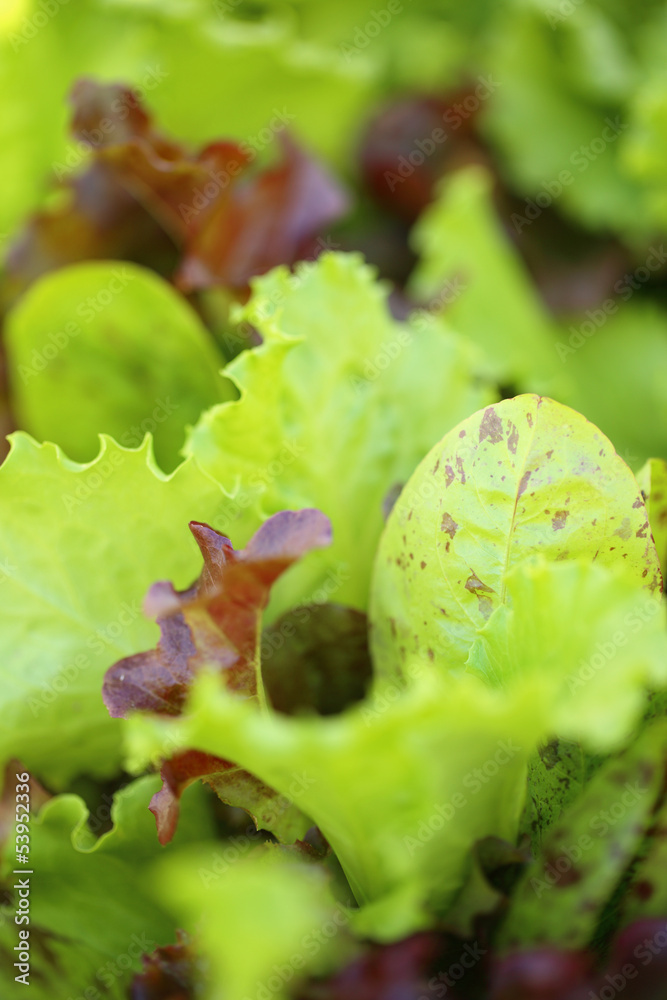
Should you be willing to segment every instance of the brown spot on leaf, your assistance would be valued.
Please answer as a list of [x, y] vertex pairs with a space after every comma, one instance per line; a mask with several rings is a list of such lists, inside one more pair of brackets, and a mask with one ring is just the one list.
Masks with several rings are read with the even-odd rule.
[[474, 594], [478, 599], [478, 609], [483, 618], [488, 619], [493, 609], [493, 604], [487, 595], [495, 593], [493, 589], [480, 580], [477, 575], [473, 571], [466, 581], [465, 585], [465, 589]]
[[455, 474], [453, 469], [451, 465], [445, 465], [445, 488], [448, 488], [455, 479]]
[[564, 528], [568, 516], [570, 512], [566, 510], [557, 510], [552, 520], [552, 527], [554, 531], [560, 530]]
[[511, 429], [508, 439], [508, 448], [511, 453], [516, 454], [517, 447], [519, 438], [518, 428], [511, 421], [509, 425]]
[[458, 523], [455, 521], [449, 513], [444, 513], [441, 522], [441, 531], [445, 532], [453, 539], [459, 527]]
[[461, 483], [465, 485], [466, 479], [465, 473], [464, 471], [462, 458], [457, 455], [456, 462], [457, 469], [461, 479]]
[[529, 470], [524, 473], [520, 482], [518, 492], [518, 496], [520, 496], [524, 493], [527, 488], [530, 478], [532, 474], [532, 470]]
[[632, 529], [631, 522], [629, 517], [625, 517], [622, 522], [620, 527], [615, 530], [613, 534], [618, 536], [623, 539], [627, 539], [631, 537]]
[[494, 444], [502, 441], [503, 435], [502, 422], [493, 406], [489, 407], [485, 410], [480, 426], [479, 437], [480, 444], [484, 439], [488, 438], [490, 443]]

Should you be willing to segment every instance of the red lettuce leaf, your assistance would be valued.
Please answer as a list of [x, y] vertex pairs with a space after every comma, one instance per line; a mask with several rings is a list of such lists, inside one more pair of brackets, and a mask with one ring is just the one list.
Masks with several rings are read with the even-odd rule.
[[[102, 696], [112, 717], [125, 717], [136, 710], [176, 716], [182, 711], [193, 678], [202, 666], [217, 667], [226, 686], [244, 697], [262, 698], [260, 655], [261, 618], [273, 584], [294, 562], [311, 550], [331, 543], [331, 522], [316, 509], [280, 512], [266, 521], [243, 550], [235, 551], [229, 539], [203, 523], [191, 522], [190, 527], [202, 553], [204, 565], [199, 579], [188, 589], [178, 593], [168, 581], [153, 584], [146, 599], [146, 612], [155, 616], [162, 635], [156, 649], [128, 657], [110, 666], [105, 676]], [[181, 794], [194, 780], [203, 779], [229, 805], [242, 807], [252, 815], [258, 827], [270, 830], [279, 840], [290, 843], [304, 834], [311, 824], [290, 802], [235, 764], [190, 748], [162, 763], [163, 788], [151, 800], [150, 808], [155, 816], [160, 843], [170, 842], [178, 822]]]
[[254, 156], [234, 141], [217, 141], [195, 151], [159, 133], [134, 91], [119, 84], [104, 85], [86, 77], [76, 82], [69, 97], [73, 108], [72, 131], [81, 149], [88, 147], [91, 157], [82, 173], [73, 172], [84, 157], [74, 149], [74, 160], [55, 168], [61, 184], [61, 203], [34, 215], [9, 249], [3, 301], [11, 302], [38, 276], [65, 265], [89, 259], [122, 259], [145, 265], [170, 278], [177, 272], [180, 286], [188, 291], [222, 284], [244, 289], [251, 277], [281, 263], [292, 264], [312, 248], [311, 241], [325, 224], [339, 217], [347, 208], [347, 199], [339, 185], [285, 133], [279, 133], [282, 161], [245, 178]]
[[204, 557], [204, 567], [198, 581], [185, 591], [177, 592], [169, 582], [154, 583], [146, 599], [146, 612], [154, 615], [161, 630], [161, 639], [156, 649], [126, 658], [111, 666], [104, 677], [103, 698], [112, 717], [126, 717], [131, 711], [148, 711], [173, 715], [181, 712], [191, 682], [198, 669], [205, 665], [218, 665], [227, 687], [249, 697], [257, 697], [259, 670], [259, 625], [274, 582], [298, 559], [312, 549], [329, 545], [331, 538], [330, 522], [319, 510], [307, 509], [296, 512], [284, 511], [267, 520], [243, 550], [235, 551], [230, 540], [206, 525], [191, 521], [190, 528]]
[[344, 214], [348, 207], [348, 199], [340, 187], [323, 167], [301, 150], [285, 132], [278, 136], [282, 149], [282, 162], [238, 184], [225, 202], [215, 204], [189, 241], [176, 281], [183, 290], [190, 291], [220, 284], [238, 288], [245, 287], [253, 275], [261, 274], [282, 263], [292, 263], [308, 254], [312, 238], [324, 227]]

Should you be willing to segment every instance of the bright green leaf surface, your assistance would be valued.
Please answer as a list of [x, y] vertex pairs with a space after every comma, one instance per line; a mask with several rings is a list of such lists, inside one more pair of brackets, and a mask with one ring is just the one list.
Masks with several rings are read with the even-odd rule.
[[157, 579], [171, 579], [180, 588], [188, 586], [200, 571], [201, 558], [187, 527], [188, 519], [204, 520], [214, 525], [225, 494], [190, 461], [167, 478], [155, 468], [147, 442], [138, 451], [128, 451], [105, 437], [99, 459], [88, 465], [78, 465], [62, 457], [53, 445], [40, 446], [21, 433], [13, 438], [13, 451], [0, 469], [0, 560], [2, 564], [2, 630], [0, 708], [4, 722], [0, 742], [0, 758], [14, 755], [38, 775], [61, 788], [71, 775], [82, 772], [105, 776], [116, 771], [119, 761], [119, 722], [109, 718], [100, 694], [105, 668], [121, 657], [155, 646], [159, 630], [142, 614], [142, 603], [149, 586]]
[[90, 462], [99, 451], [98, 433], [109, 434], [126, 447], [139, 447], [147, 431], [153, 433], [156, 458], [160, 466], [170, 472], [178, 463], [187, 425], [195, 422], [204, 409], [234, 395], [231, 385], [218, 374], [224, 362], [196, 314], [170, 286], [147, 270], [120, 262], [81, 264], [58, 271], [37, 283], [10, 313], [6, 334], [12, 395], [21, 426], [36, 437], [59, 444], [71, 459]]
[[331, 580], [335, 601], [365, 607], [372, 561], [383, 524], [382, 502], [393, 485], [405, 482], [418, 462], [442, 433], [492, 396], [487, 384], [478, 378], [479, 358], [475, 351], [432, 317], [418, 314], [411, 325], [395, 323], [386, 307], [387, 289], [373, 280], [373, 272], [354, 255], [324, 254], [316, 263], [300, 265], [294, 277], [281, 268], [254, 282], [254, 295], [243, 316], [260, 330], [265, 344], [240, 356], [225, 371], [241, 389], [241, 400], [217, 406], [204, 415], [192, 433], [186, 450], [230, 491], [241, 485], [238, 499], [229, 509], [229, 533], [244, 504], [260, 501], [266, 516], [285, 508], [316, 506], [332, 519], [335, 544], [291, 572], [299, 598], [310, 598], [315, 590]]
[[[556, 5], [537, 3], [512, 3], [501, 6], [488, 65], [499, 85], [495, 99], [484, 108], [486, 133], [501, 153], [505, 167], [516, 187], [540, 208], [553, 206], [593, 229], [610, 228], [633, 234], [652, 230], [643, 190], [623, 164], [622, 149], [629, 122], [623, 99], [631, 93], [637, 77], [631, 54], [624, 41], [636, 25], [619, 25], [590, 4], [575, 6], [565, 12]], [[517, 212], [530, 224], [523, 207]]]
[[597, 563], [567, 561], [554, 564], [538, 558], [516, 566], [505, 577], [506, 603], [499, 606], [479, 633], [470, 650], [467, 667], [495, 687], [534, 683], [537, 697], [551, 708], [552, 734], [584, 742], [590, 749], [609, 750], [629, 736], [645, 704], [647, 690], [667, 684], [667, 643], [664, 610], [660, 598], [619, 577]]
[[416, 652], [432, 652], [444, 670], [456, 670], [464, 663], [477, 632], [506, 601], [507, 571], [535, 552], [552, 561], [582, 557], [606, 566], [616, 565], [629, 581], [654, 591], [661, 583], [659, 563], [649, 529], [646, 510], [636, 480], [605, 437], [581, 415], [549, 399], [526, 394], [485, 409], [452, 430], [426, 457], [410, 480], [394, 508], [381, 541], [375, 569], [372, 612], [375, 659], [381, 672], [393, 674]]
[[[210, 981], [219, 985], [206, 994], [213, 1000], [271, 995], [281, 998], [288, 995], [290, 982], [309, 972], [326, 971], [329, 963], [344, 948], [345, 928], [350, 922], [348, 911], [336, 904], [329, 892], [324, 871], [319, 867], [293, 861], [269, 849], [259, 850], [227, 867], [223, 876], [212, 881], [202, 877], [208, 852], [203, 846], [195, 852], [182, 852], [160, 863], [153, 872], [156, 894], [169, 907], [178, 923], [197, 937], [197, 943], [210, 963]], [[212, 842], [210, 856], [218, 854]]]
[[548, 729], [547, 710], [521, 691], [516, 697], [490, 691], [471, 676], [451, 687], [431, 674], [407, 694], [391, 691], [338, 717], [302, 719], [259, 714], [252, 706], [224, 693], [215, 678], [205, 677], [196, 683], [189, 716], [170, 722], [135, 716], [126, 724], [133, 767], [141, 766], [172, 736], [188, 745], [233, 759], [295, 801], [315, 821], [333, 847], [359, 903], [367, 904], [357, 918], [364, 932], [383, 938], [396, 938], [428, 923], [428, 911], [442, 912], [464, 881], [472, 843], [489, 834], [513, 841], [525, 798], [526, 757]]

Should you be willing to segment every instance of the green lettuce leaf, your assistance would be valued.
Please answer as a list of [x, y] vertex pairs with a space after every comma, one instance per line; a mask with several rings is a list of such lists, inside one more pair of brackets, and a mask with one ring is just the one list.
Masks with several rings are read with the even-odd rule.
[[183, 850], [155, 866], [152, 875], [156, 895], [170, 910], [179, 924], [190, 931], [207, 962], [208, 996], [236, 998], [263, 996], [288, 997], [292, 986], [307, 973], [327, 973], [349, 950], [350, 913], [334, 900], [329, 889], [325, 871], [317, 865], [297, 862], [268, 846], [257, 850], [226, 867], [223, 877], [212, 876], [205, 866], [210, 856], [220, 856], [215, 843], [210, 843], [208, 851], [205, 845], [198, 846], [196, 851]]
[[595, 758], [588, 754], [579, 743], [556, 737], [540, 747], [530, 760], [528, 766], [528, 792], [526, 806], [522, 820], [522, 831], [529, 837], [533, 854], [539, 851], [546, 833], [559, 818], [566, 807], [576, 800], [584, 788], [595, 766]]
[[12, 436], [12, 451], [0, 469], [0, 548], [2, 604], [0, 709], [4, 720], [0, 741], [0, 758], [19, 757], [27, 767], [59, 789], [77, 772], [108, 776], [119, 768], [119, 722], [109, 718], [100, 695], [105, 670], [117, 659], [155, 645], [159, 629], [142, 614], [141, 602], [154, 579], [169, 578], [182, 588], [190, 584], [201, 567], [197, 545], [184, 528], [190, 518], [214, 523], [228, 497], [190, 460], [168, 478], [155, 467], [148, 439], [139, 450], [127, 450], [104, 437], [99, 457], [87, 466], [68, 461], [52, 444], [38, 445], [23, 433]]
[[536, 552], [551, 561], [584, 558], [604, 566], [618, 566], [624, 577], [648, 593], [661, 587], [659, 560], [650, 534], [646, 509], [636, 481], [607, 439], [582, 416], [548, 398], [526, 395], [486, 408], [453, 429], [426, 457], [404, 489], [388, 521], [377, 556], [371, 610], [375, 664], [381, 674], [396, 675], [415, 652], [435, 658], [442, 670], [452, 672], [463, 666], [478, 631], [507, 600], [507, 571]]
[[539, 855], [525, 873], [513, 897], [498, 943], [502, 950], [526, 949], [547, 945], [569, 948], [583, 947], [593, 938], [598, 922], [634, 857], [640, 848], [663, 784], [665, 752], [667, 745], [667, 726], [663, 720], [646, 730], [631, 747], [602, 767], [579, 798], [574, 802], [546, 837]]
[[667, 454], [667, 403], [663, 389], [667, 375], [667, 313], [658, 303], [629, 297], [642, 295], [639, 290], [647, 275], [663, 267], [667, 256], [663, 246], [655, 244], [637, 269], [615, 282], [614, 297], [604, 301], [601, 306], [562, 324], [556, 349], [568, 379], [567, 387], [559, 398], [594, 422], [611, 440], [616, 449], [633, 469], [638, 469], [649, 457]]
[[660, 560], [663, 580], [667, 574], [667, 462], [662, 459], [650, 458], [637, 474], [637, 479], [642, 491], [648, 511], [649, 521], [653, 537]]
[[232, 386], [217, 374], [224, 362], [196, 314], [169, 285], [145, 269], [121, 262], [83, 264], [64, 269], [39, 281], [9, 314], [6, 335], [10, 379], [15, 407], [21, 426], [39, 439], [53, 441], [76, 461], [91, 461], [99, 450], [98, 433], [109, 434], [126, 447], [139, 447], [147, 432], [153, 433], [156, 460], [169, 472], [178, 462], [187, 424], [194, 423], [203, 409], [234, 395]]
[[139, 769], [169, 740], [231, 759], [294, 801], [315, 822], [335, 851], [361, 909], [354, 922], [359, 931], [388, 941], [432, 922], [434, 913], [443, 913], [465, 880], [473, 842], [490, 835], [513, 841], [525, 799], [526, 757], [548, 730], [548, 709], [523, 690], [511, 695], [487, 689], [477, 678], [467, 677], [453, 685], [429, 672], [406, 693], [394, 687], [335, 717], [305, 718], [265, 714], [221, 688], [217, 679], [204, 674], [196, 680], [186, 716], [171, 720], [134, 715], [125, 724], [132, 770]]
[[521, 261], [503, 232], [491, 198], [492, 177], [476, 165], [462, 170], [443, 181], [437, 199], [423, 214], [412, 233], [412, 244], [421, 257], [411, 279], [411, 291], [421, 301], [430, 301], [433, 307], [441, 307], [454, 327], [482, 348], [489, 360], [494, 378], [502, 384], [535, 391], [556, 392], [561, 371], [555, 355], [551, 322]]
[[537, 698], [550, 706], [552, 734], [584, 742], [590, 749], [609, 750], [629, 737], [645, 706], [647, 690], [667, 685], [667, 638], [665, 634], [665, 613], [661, 600], [595, 563], [568, 561], [549, 564], [540, 557], [520, 564], [505, 575], [506, 603], [499, 606], [473, 642], [466, 666], [493, 686], [531, 685]]
[[[114, 827], [97, 839], [87, 824], [90, 812], [80, 797], [69, 794], [53, 797], [30, 822], [30, 854], [32, 875], [14, 875], [13, 837], [2, 859], [0, 885], [10, 891], [11, 901], [0, 907], [0, 962], [12, 969], [19, 928], [13, 921], [17, 898], [12, 888], [20, 878], [30, 880], [30, 995], [40, 1000], [73, 996], [91, 986], [100, 992], [96, 995], [125, 1000], [132, 975], [141, 968], [140, 955], [175, 939], [176, 928], [173, 918], [143, 882], [143, 873], [163, 852], [156, 839], [147, 804], [160, 781], [155, 777], [144, 777], [115, 794], [111, 810]], [[199, 788], [188, 793], [189, 818], [184, 822], [170, 851], [199, 840], [207, 841], [215, 834], [206, 810], [203, 794]], [[3, 977], [3, 997], [13, 1000], [24, 995], [25, 987], [14, 981], [14, 972]]]
[[264, 340], [262, 346], [237, 358], [224, 372], [239, 386], [241, 400], [220, 405], [207, 412], [192, 431], [185, 450], [209, 473], [237, 495], [230, 507], [228, 533], [236, 532], [235, 520], [250, 505], [259, 504], [265, 517], [286, 508], [317, 507], [332, 520], [335, 543], [325, 552], [292, 571], [294, 599], [308, 599], [324, 585], [337, 602], [364, 609], [372, 562], [383, 524], [382, 503], [390, 488], [408, 478], [415, 466], [441, 434], [492, 396], [487, 383], [478, 379], [479, 355], [431, 316], [419, 315], [408, 325], [395, 322], [388, 313], [385, 289], [357, 256], [326, 253], [316, 263], [299, 265], [294, 276], [281, 267], [253, 283], [254, 294], [242, 317], [258, 329]]
[[593, 5], [577, 5], [565, 10], [556, 5], [537, 3], [510, 3], [499, 9], [492, 46], [488, 53], [488, 67], [501, 84], [494, 99], [485, 109], [485, 131], [502, 157], [506, 172], [521, 193], [532, 198], [539, 214], [552, 205], [592, 229], [619, 231], [632, 237], [652, 230], [644, 189], [624, 163], [623, 146], [628, 126], [626, 104], [641, 77], [627, 41], [637, 29], [637, 18], [625, 25], [621, 6], [616, 4], [612, 16]]

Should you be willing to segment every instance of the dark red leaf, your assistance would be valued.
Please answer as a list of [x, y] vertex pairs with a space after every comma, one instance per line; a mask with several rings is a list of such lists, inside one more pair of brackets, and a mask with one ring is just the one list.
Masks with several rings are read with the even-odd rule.
[[[178, 593], [168, 581], [153, 584], [146, 599], [146, 611], [156, 618], [162, 634], [157, 649], [127, 657], [110, 667], [105, 676], [102, 696], [112, 717], [125, 717], [135, 710], [175, 716], [181, 712], [195, 674], [202, 666], [217, 666], [227, 687], [246, 697], [257, 697], [260, 669], [260, 622], [273, 585], [283, 572], [308, 551], [331, 543], [331, 522], [316, 509], [296, 511], [284, 511], [268, 519], [242, 551], [235, 551], [229, 539], [203, 523], [191, 522], [190, 527], [202, 553], [204, 565], [199, 579], [188, 589]], [[181, 793], [199, 778], [208, 783], [225, 803], [244, 808], [252, 815], [259, 829], [268, 829], [285, 842], [293, 842], [311, 825], [290, 802], [250, 774], [230, 762], [192, 749], [176, 755], [162, 765], [163, 788], [152, 798], [150, 809], [155, 815], [160, 843], [170, 842], [178, 822]]]
[[485, 949], [476, 942], [466, 941], [440, 932], [428, 932], [416, 934], [390, 945], [368, 945], [361, 956], [327, 979], [312, 979], [301, 986], [296, 995], [296, 1000], [436, 1000], [445, 996], [450, 1000], [459, 1000], [463, 997], [478, 1000], [485, 996], [480, 986], [483, 978]]
[[169, 582], [157, 582], [148, 592], [145, 611], [156, 618], [161, 630], [161, 639], [156, 649], [117, 661], [106, 673], [103, 688], [104, 701], [112, 717], [125, 717], [133, 710], [175, 715], [181, 711], [194, 675], [204, 665], [218, 665], [227, 687], [249, 697], [256, 697], [259, 665], [258, 628], [273, 584], [284, 571], [311, 549], [329, 545], [331, 538], [330, 522], [320, 511], [308, 509], [297, 512], [284, 511], [267, 520], [243, 550], [235, 551], [228, 539], [203, 523], [191, 522], [190, 527], [204, 557], [204, 567], [198, 581], [184, 592], [177, 592]]
[[[443, 96], [408, 97], [384, 107], [369, 124], [362, 142], [359, 156], [363, 180], [376, 201], [389, 211], [411, 222], [416, 219], [433, 197], [435, 186], [444, 173], [472, 162], [488, 163], [488, 156], [481, 141], [475, 132], [475, 121], [482, 101], [475, 98], [474, 89], [462, 89]], [[467, 98], [469, 108], [477, 101], [477, 110], [467, 112], [463, 105]]]
[[301, 150], [285, 132], [278, 135], [282, 150], [282, 162], [239, 183], [231, 193], [228, 201], [214, 206], [188, 243], [177, 281], [182, 290], [189, 291], [219, 284], [240, 288], [245, 287], [253, 275], [264, 273], [280, 263], [292, 263], [303, 257], [310, 241], [323, 227], [337, 219], [347, 210], [348, 200], [342, 189], [323, 167]]
[[33, 216], [8, 252], [6, 284], [2, 291], [2, 304], [9, 304], [38, 276], [65, 265], [89, 259], [121, 259], [143, 264], [170, 278], [178, 270], [181, 287], [190, 290], [223, 284], [245, 289], [250, 277], [281, 263], [291, 264], [312, 249], [311, 242], [321, 228], [345, 211], [348, 200], [336, 182], [285, 133], [278, 134], [282, 150], [282, 161], [245, 179], [253, 156], [234, 141], [215, 141], [196, 152], [158, 132], [134, 91], [119, 84], [104, 85], [85, 77], [74, 85], [70, 98], [73, 109], [72, 131], [79, 144], [90, 149], [91, 160], [82, 173], [76, 169], [85, 158], [75, 149], [74, 159], [55, 167], [63, 195], [59, 204]]
[[58, 206], [37, 213], [30, 219], [9, 248], [6, 264], [6, 276], [2, 292], [2, 303], [5, 307], [13, 301], [38, 277], [53, 270], [86, 260], [103, 259], [126, 260], [152, 268], [164, 277], [172, 273], [178, 261], [178, 252], [171, 239], [140, 203], [121, 186], [107, 164], [95, 161], [84, 173], [69, 180], [62, 190], [62, 199]]
[[590, 978], [591, 957], [581, 952], [568, 951], [551, 948], [545, 948], [511, 954], [498, 962], [494, 967], [491, 975], [490, 1000], [584, 1000], [593, 984]]
[[[233, 181], [249, 164], [249, 158], [235, 142], [212, 143], [195, 156], [184, 146], [166, 138], [153, 128], [151, 121], [132, 91], [119, 85], [103, 86], [85, 77], [74, 85], [71, 98], [74, 109], [73, 130], [75, 135], [92, 146], [98, 159], [106, 163], [120, 185], [140, 202], [178, 242], [182, 242], [189, 233], [198, 231], [214, 205], [227, 202]], [[211, 197], [205, 193], [208, 187], [212, 192]]]
[[608, 996], [622, 994], [625, 1000], [664, 1000], [667, 995], [667, 918], [638, 920], [623, 930], [614, 941], [608, 966], [601, 975], [595, 987], [597, 995]]

